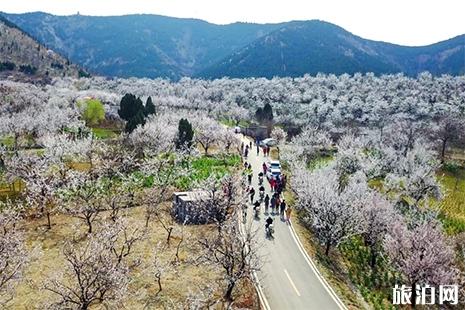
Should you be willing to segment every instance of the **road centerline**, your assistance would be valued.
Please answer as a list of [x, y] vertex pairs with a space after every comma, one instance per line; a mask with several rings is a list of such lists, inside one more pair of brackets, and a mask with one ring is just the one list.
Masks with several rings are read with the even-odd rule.
[[295, 291], [297, 295], [298, 296], [300, 297], [301, 296], [299, 291], [294, 283], [287, 270], [285, 268], [284, 271], [288, 279], [291, 284], [291, 285]]

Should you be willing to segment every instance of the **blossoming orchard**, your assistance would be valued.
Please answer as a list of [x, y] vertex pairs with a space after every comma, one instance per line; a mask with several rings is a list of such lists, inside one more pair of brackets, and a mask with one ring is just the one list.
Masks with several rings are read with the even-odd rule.
[[[465, 296], [462, 285], [465, 258], [465, 77], [439, 76], [423, 73], [414, 79], [401, 74], [376, 76], [372, 74], [303, 76], [299, 78], [265, 78], [204, 80], [184, 78], [176, 82], [160, 79], [55, 78], [49, 86], [0, 80], [0, 308], [25, 309], [36, 307], [46, 309], [132, 309], [259, 309], [280, 278], [272, 278], [280, 273], [293, 299], [316, 294], [303, 274], [293, 272], [294, 254], [305, 263], [294, 263], [297, 270], [310, 270], [301, 251], [311, 259], [332, 293], [339, 308], [393, 309], [395, 305], [461, 305]], [[299, 239], [298, 251], [282, 251], [285, 234]], [[279, 200], [282, 214], [269, 212], [267, 199], [259, 197], [260, 185], [271, 204]], [[268, 179], [274, 181], [273, 162], [279, 162], [279, 189], [270, 189]], [[274, 239], [265, 234], [266, 218], [273, 218]], [[284, 267], [268, 257], [273, 250], [281, 255]], [[183, 205], [173, 200], [174, 193], [185, 193]], [[252, 187], [257, 192], [250, 202], [258, 201], [258, 211], [249, 204]], [[268, 146], [259, 143], [267, 137], [275, 143]]]

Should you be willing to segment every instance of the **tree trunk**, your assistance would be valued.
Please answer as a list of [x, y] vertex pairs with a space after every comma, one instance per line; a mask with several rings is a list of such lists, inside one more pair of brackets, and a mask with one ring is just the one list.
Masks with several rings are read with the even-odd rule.
[[89, 217], [87, 217], [86, 220], [88, 227], [88, 234], [91, 234], [92, 232], [92, 223]]
[[447, 139], [445, 139], [442, 141], [441, 154], [441, 163], [444, 163], [445, 153], [447, 145]]
[[329, 240], [327, 243], [326, 241], [325, 255], [328, 256], [329, 254], [330, 249], [331, 245], [331, 243]]
[[157, 294], [161, 292], [162, 290], [161, 280], [161, 276], [157, 276], [158, 291]]
[[14, 137], [14, 149], [16, 153], [18, 150], [18, 140], [19, 138], [18, 134], [15, 134]]
[[145, 228], [148, 228], [149, 223], [150, 219], [150, 213], [147, 213], [146, 215]]
[[224, 296], [225, 300], [229, 303], [231, 303], [233, 300], [232, 293], [236, 283], [234, 282], [229, 282], [227, 289]]
[[47, 229], [49, 229], [50, 231], [51, 227], [51, 223], [50, 212], [46, 212], [47, 220]]
[[374, 246], [370, 247], [370, 266], [373, 272], [376, 268], [377, 256], [376, 250]]
[[170, 245], [170, 240], [173, 229], [173, 227], [171, 227], [167, 229], [168, 234], [167, 239], [167, 244], [169, 248]]

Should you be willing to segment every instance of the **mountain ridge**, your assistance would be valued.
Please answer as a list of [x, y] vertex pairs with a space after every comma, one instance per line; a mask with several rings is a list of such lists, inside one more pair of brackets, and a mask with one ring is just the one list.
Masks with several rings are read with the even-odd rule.
[[0, 15], [0, 78], [9, 78], [15, 80], [45, 83], [49, 82], [52, 77], [65, 76], [72, 76], [76, 77], [81, 73], [85, 73], [79, 67], [70, 63], [69, 60], [63, 57], [48, 47], [41, 44], [33, 37], [12, 22]]
[[0, 12], [5, 17], [47, 45], [52, 47], [76, 62], [99, 74], [110, 76], [162, 78], [178, 79], [184, 76], [205, 78], [234, 77], [252, 77], [297, 76], [305, 74], [330, 73], [336, 74], [362, 72], [373, 72], [377, 74], [402, 72], [411, 76], [427, 70], [436, 75], [447, 74], [457, 75], [465, 73], [465, 34], [425, 46], [407, 46], [362, 38], [337, 25], [320, 20], [296, 21], [275, 24], [235, 23], [220, 25], [193, 18], [180, 18], [149, 14], [138, 14], [99, 17], [82, 15], [57, 16], [46, 13], [9, 14]]

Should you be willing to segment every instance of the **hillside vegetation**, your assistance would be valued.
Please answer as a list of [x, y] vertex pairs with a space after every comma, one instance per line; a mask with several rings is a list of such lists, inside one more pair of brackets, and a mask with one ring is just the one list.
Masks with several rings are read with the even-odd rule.
[[135, 15], [100, 17], [75, 15], [69, 16], [57, 16], [38, 12], [23, 14], [2, 14], [7, 18], [48, 46], [65, 55], [74, 62], [103, 75], [125, 77], [163, 77], [176, 80], [184, 76], [192, 76], [206, 78], [217, 78], [225, 76], [242, 78], [246, 77], [301, 76], [307, 73], [314, 75], [318, 73], [348, 74], [371, 72], [377, 74], [402, 72], [411, 77], [426, 70], [435, 75], [447, 74], [458, 75], [465, 73], [464, 47], [465, 39], [463, 35], [438, 43], [421, 47], [409, 47], [364, 39], [335, 25], [318, 20], [289, 22], [277, 24], [262, 24], [240, 23], [217, 25], [200, 20], [174, 18], [155, 15]]
[[0, 17], [0, 73], [4, 75], [13, 75], [31, 78], [40, 78], [70, 76], [77, 77], [79, 74], [79, 69], [76, 65], [72, 65], [69, 61], [52, 50], [40, 44], [13, 24]]

